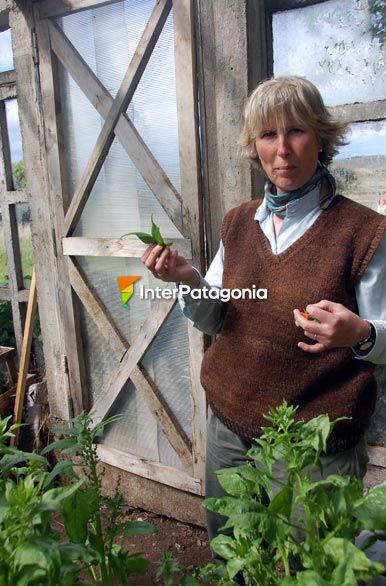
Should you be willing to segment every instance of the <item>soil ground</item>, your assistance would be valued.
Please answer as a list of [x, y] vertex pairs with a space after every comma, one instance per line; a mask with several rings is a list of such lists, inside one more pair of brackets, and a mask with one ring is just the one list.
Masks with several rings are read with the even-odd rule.
[[134, 584], [139, 585], [153, 585], [152, 577], [157, 568], [157, 561], [161, 559], [164, 551], [170, 552], [178, 563], [189, 572], [195, 567], [204, 565], [212, 560], [211, 552], [208, 542], [207, 531], [194, 525], [185, 524], [170, 518], [157, 515], [143, 510], [131, 509], [127, 515], [127, 520], [141, 520], [148, 521], [157, 527], [157, 534], [132, 537], [126, 541], [127, 551], [140, 552], [152, 562], [145, 576], [136, 576]]

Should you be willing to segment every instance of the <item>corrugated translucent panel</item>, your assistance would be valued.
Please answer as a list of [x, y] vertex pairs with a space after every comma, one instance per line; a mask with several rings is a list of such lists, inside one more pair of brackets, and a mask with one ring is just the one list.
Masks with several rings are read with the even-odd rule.
[[[74, 234], [78, 236], [120, 236], [127, 231], [149, 230], [151, 213], [166, 237], [174, 238], [180, 235], [135, 167], [119, 142], [115, 139]], [[81, 55], [112, 95], [116, 94], [144, 28], [154, 6], [154, 1], [124, 2], [71, 15], [62, 19], [62, 28]], [[128, 109], [128, 114], [148, 146], [176, 188], [180, 190], [180, 179], [175, 82], [172, 15], [170, 15]], [[75, 190], [99, 133], [103, 122], [97, 112], [65, 70], [61, 67], [61, 91], [64, 114], [64, 130], [70, 192], [71, 197]]]
[[339, 104], [385, 99], [385, 77], [386, 57], [385, 28], [376, 11], [375, 3], [367, 0], [330, 0], [316, 5], [273, 14], [273, 35], [274, 75], [299, 75], [305, 77], [317, 85], [327, 105], [333, 106]]
[[[142, 362], [161, 391], [186, 433], [191, 437], [191, 409], [189, 383], [189, 349], [186, 320], [182, 315], [179, 307], [175, 307], [145, 355]], [[148, 316], [155, 301], [140, 299], [138, 286], [136, 287], [127, 307], [123, 307], [117, 281], [117, 276], [132, 275], [141, 276], [139, 283], [145, 287], [167, 286], [154, 278], [138, 259], [103, 258], [95, 257], [79, 257], [79, 261], [94, 289], [107, 308], [114, 322], [129, 342], [133, 343], [140, 327]], [[123, 419], [108, 428], [104, 441], [110, 445], [142, 457], [159, 461], [171, 465], [180, 466], [179, 460], [154, 419], [142, 397], [130, 381], [124, 388], [112, 411], [123, 415]], [[89, 317], [83, 312], [82, 334], [84, 341], [88, 382], [90, 394], [93, 403], [107, 385], [118, 365], [118, 361]]]
[[341, 149], [331, 168], [337, 180], [338, 190], [348, 197], [382, 213], [386, 213], [386, 121], [357, 123], [351, 125], [351, 132], [348, 136], [349, 144]]
[[14, 69], [13, 55], [12, 51], [11, 34], [10, 29], [0, 32], [0, 72], [8, 71]]

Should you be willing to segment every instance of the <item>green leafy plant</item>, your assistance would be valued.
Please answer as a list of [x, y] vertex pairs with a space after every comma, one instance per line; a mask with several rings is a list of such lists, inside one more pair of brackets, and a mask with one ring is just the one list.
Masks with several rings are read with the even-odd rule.
[[[207, 499], [203, 505], [227, 518], [224, 528], [231, 534], [221, 534], [211, 541], [212, 549], [225, 560], [225, 566], [216, 574], [216, 566], [211, 564], [195, 573], [199, 579], [215, 579], [220, 585], [232, 584], [236, 575], [241, 574], [246, 584], [324, 586], [357, 585], [360, 580], [369, 580], [385, 571], [383, 564], [371, 561], [364, 552], [377, 539], [386, 539], [386, 486], [379, 486], [364, 494], [361, 480], [348, 476], [332, 475], [320, 480], [313, 480], [313, 474], [321, 465], [320, 456], [326, 449], [327, 439], [338, 420], [331, 422], [325, 414], [305, 422], [295, 418], [297, 408], [284, 404], [272, 410], [266, 418], [272, 426], [263, 428], [261, 437], [255, 440], [257, 445], [247, 452], [252, 461], [242, 466], [216, 471], [219, 481], [229, 496]], [[286, 483], [274, 480], [273, 467], [278, 462], [285, 465], [288, 476]], [[375, 533], [360, 549], [355, 546], [355, 539], [364, 528]]]
[[166, 243], [162, 235], [161, 236], [160, 228], [155, 224], [153, 220], [153, 216], [151, 216], [151, 233], [139, 232], [131, 232], [123, 235], [121, 238], [128, 236], [133, 235], [137, 236], [140, 240], [146, 244], [152, 244], [154, 243], [158, 245], [168, 247], [172, 246], [173, 242]]
[[53, 529], [52, 515], [54, 511], [60, 511], [63, 502], [79, 489], [84, 480], [80, 479], [63, 487], [54, 487], [53, 482], [59, 471], [59, 466], [47, 473], [48, 460], [38, 454], [26, 453], [6, 444], [20, 424], [8, 426], [10, 417], [0, 421], [0, 584], [4, 585], [26, 586], [31, 584], [64, 585], [80, 584], [77, 579], [80, 569], [79, 563], [86, 564], [94, 560], [94, 553], [82, 544], [70, 543], [61, 543], [59, 534]]
[[70, 420], [70, 427], [57, 429], [56, 433], [65, 436], [46, 447], [41, 453], [45, 454], [57, 448], [65, 455], [77, 458], [77, 466], [83, 469], [85, 484], [69, 496], [63, 504], [62, 512], [66, 533], [72, 542], [83, 544], [94, 553], [95, 559], [86, 568], [93, 584], [100, 584], [107, 586], [128, 584], [128, 575], [135, 573], [144, 573], [149, 562], [138, 553], [129, 554], [118, 541], [134, 535], [141, 535], [155, 533], [154, 525], [144, 521], [120, 521], [125, 503], [119, 489], [120, 480], [116, 485], [114, 498], [110, 499], [101, 495], [101, 487], [104, 471], [99, 472], [96, 442], [103, 432], [106, 425], [117, 420], [120, 416], [111, 417], [91, 427], [90, 415], [83, 413]]

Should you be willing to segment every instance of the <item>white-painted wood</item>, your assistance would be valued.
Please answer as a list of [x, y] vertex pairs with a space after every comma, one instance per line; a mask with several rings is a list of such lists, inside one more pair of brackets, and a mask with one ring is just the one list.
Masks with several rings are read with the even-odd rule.
[[[116, 136], [133, 162], [145, 181], [175, 225], [183, 235], [182, 214], [182, 203], [181, 198], [164, 171], [160, 166], [126, 114], [122, 113], [119, 118], [115, 131]], [[106, 118], [113, 102], [113, 98], [65, 35], [57, 25], [50, 23], [50, 35], [53, 50], [66, 69], [102, 117]]]
[[185, 491], [193, 493], [198, 495], [202, 494], [202, 480], [193, 478], [185, 472], [163, 464], [150, 461], [121, 451], [115, 448], [99, 444], [97, 448], [98, 457], [104, 462], [118, 468], [176, 488]]
[[[76, 237], [70, 237], [62, 239], [63, 254], [75, 256], [106, 256], [117, 257], [140, 258], [148, 247], [135, 236], [124, 238], [98, 238]], [[187, 260], [192, 259], [191, 245], [191, 241], [187, 239], [173, 240], [173, 248], [177, 249]]]
[[41, 19], [62, 17], [73, 13], [94, 8], [105, 6], [119, 2], [123, 0], [43, 0], [38, 4], [39, 10], [39, 15]]
[[101, 130], [83, 174], [77, 187], [66, 215], [65, 224], [65, 232], [68, 236], [75, 227], [90, 194], [108, 153], [115, 136], [114, 131], [116, 125], [122, 112], [126, 110], [145, 69], [171, 8], [171, 0], [158, 0], [146, 26], [133, 57]]

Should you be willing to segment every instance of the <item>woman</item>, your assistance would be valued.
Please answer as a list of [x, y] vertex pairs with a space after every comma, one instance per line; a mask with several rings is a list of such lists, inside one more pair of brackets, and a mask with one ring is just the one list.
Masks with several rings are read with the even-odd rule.
[[[227, 213], [222, 223], [220, 248], [205, 279], [175, 251], [153, 245], [148, 248], [141, 260], [160, 280], [180, 282], [190, 287], [249, 288], [253, 285], [267, 289], [267, 300], [231, 299], [226, 304], [214, 299], [194, 300], [188, 294], [184, 298], [184, 312], [202, 331], [221, 334], [204, 355], [201, 378], [211, 409], [208, 428], [206, 497], [221, 496], [223, 492], [212, 470], [242, 464], [253, 438], [258, 436], [269, 408], [285, 400], [299, 406], [298, 415], [306, 420], [325, 412], [333, 419], [342, 416], [351, 418], [336, 425], [329, 441], [328, 453], [323, 458], [324, 474], [339, 473], [365, 476], [367, 460], [364, 434], [376, 404], [375, 364], [386, 363], [386, 265], [386, 218], [335, 193], [335, 183], [326, 166], [343, 143], [347, 124], [333, 119], [327, 110], [316, 87], [305, 79], [297, 77], [282, 77], [261, 82], [246, 103], [241, 141], [244, 155], [261, 169], [267, 178], [264, 200], [246, 202]], [[208, 524], [210, 539], [216, 535], [224, 519], [209, 511]], [[279, 469], [274, 472], [278, 478], [286, 473]], [[313, 320], [301, 313], [305, 308]]]

